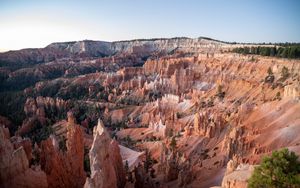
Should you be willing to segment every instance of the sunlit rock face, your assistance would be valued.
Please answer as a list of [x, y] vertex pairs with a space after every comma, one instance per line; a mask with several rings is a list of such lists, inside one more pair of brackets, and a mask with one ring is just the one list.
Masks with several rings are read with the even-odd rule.
[[205, 137], [211, 138], [217, 136], [219, 136], [226, 124], [226, 120], [217, 112], [206, 112], [206, 111], [202, 113], [196, 113], [194, 116], [194, 130], [195, 134], [202, 136], [207, 136]]
[[[151, 188], [168, 187], [209, 187], [213, 186], [232, 187], [246, 187], [254, 165], [259, 164], [263, 156], [270, 155], [272, 151], [286, 147], [300, 155], [300, 122], [299, 83], [300, 61], [261, 56], [236, 54], [228, 51], [235, 47], [244, 46], [238, 44], [234, 45], [206, 39], [173, 38], [114, 42], [88, 41], [53, 43], [43, 49], [18, 51], [0, 54], [0, 62], [15, 62], [14, 67], [0, 67], [3, 78], [0, 89], [7, 91], [17, 89], [20, 93], [22, 116], [21, 121], [14, 123], [13, 118], [21, 111], [11, 107], [12, 101], [8, 101], [7, 109], [12, 111], [8, 117], [0, 116], [0, 123], [11, 130], [11, 137], [7, 129], [2, 129], [3, 151], [0, 158], [6, 161], [0, 164], [7, 170], [1, 170], [1, 187], [14, 186], [15, 175], [21, 179], [27, 177], [28, 181], [20, 181], [26, 186], [28, 182], [37, 187], [102, 187], [106, 188], [123, 187]], [[44, 133], [42, 128], [53, 128], [52, 136], [36, 144], [31, 132]], [[32, 182], [27, 172], [40, 176], [40, 181]], [[283, 80], [281, 72], [285, 66], [290, 74]], [[269, 69], [273, 72], [270, 80]], [[12, 160], [16, 162], [7, 163]]]
[[73, 54], [80, 53], [92, 56], [106, 55], [110, 55], [116, 53], [130, 53], [137, 54], [144, 53], [148, 54], [161, 51], [169, 52], [177, 48], [180, 48], [187, 51], [192, 49], [191, 46], [193, 47], [193, 50], [197, 50], [208, 51], [212, 49], [217, 49], [223, 44], [219, 42], [212, 41], [201, 38], [194, 39], [186, 38], [175, 38], [171, 39], [161, 39], [139, 40], [126, 41], [114, 42], [90, 41], [83, 41], [64, 43], [53, 43], [46, 47], [49, 49], [52, 49], [64, 51]]
[[287, 85], [289, 86], [285, 86], [284, 89], [284, 93], [283, 97], [287, 99], [299, 99], [300, 97], [300, 88], [298, 84], [298, 86], [294, 85]]
[[24, 114], [25, 112], [26, 119], [24, 119], [21, 127], [19, 127], [16, 134], [22, 136], [23, 136], [34, 129], [39, 124], [42, 126], [46, 126], [46, 125], [51, 118], [49, 114], [53, 114], [51, 115], [54, 116], [65, 111], [68, 105], [68, 102], [58, 98], [44, 97], [38, 96], [40, 97], [32, 98], [30, 97], [26, 99], [26, 101], [24, 105]]
[[57, 43], [53, 43], [44, 48], [38, 49], [26, 49], [19, 51], [12, 51], [0, 54], [0, 59], [4, 62], [13, 62], [28, 63], [28, 60], [35, 63], [39, 63], [52, 61], [58, 59], [64, 58], [87, 57], [103, 57], [112, 55], [118, 53], [125, 53], [140, 54], [149, 55], [155, 52], [169, 52], [175, 49], [179, 48], [185, 51], [201, 51], [206, 52], [214, 50], [219, 50], [223, 43], [209, 40], [201, 38], [194, 39], [186, 38], [175, 38], [171, 39], [159, 39], [141, 40], [123, 41], [115, 42], [93, 41], [87, 40], [83, 41], [65, 42]]
[[99, 187], [102, 188], [112, 188], [123, 187], [125, 183], [125, 175], [121, 156], [119, 147], [116, 141], [112, 140], [104, 126], [103, 122], [99, 118], [97, 126], [94, 128], [93, 135], [94, 139], [89, 155], [91, 163], [91, 177], [86, 179], [84, 187], [89, 188]]
[[42, 170], [46, 172], [48, 181], [49, 187], [82, 187], [84, 184], [86, 176], [83, 167], [84, 155], [84, 151], [83, 134], [81, 128], [76, 124], [72, 113], [68, 113], [67, 135], [65, 147], [60, 145], [54, 136], [46, 140], [41, 142], [41, 164]]
[[41, 171], [40, 167], [29, 167], [29, 161], [23, 146], [21, 145], [15, 149], [13, 145], [9, 139], [8, 131], [6, 128], [0, 127], [0, 186], [9, 188], [10, 187], [16, 188], [19, 187], [48, 187], [47, 178], [45, 172]]
[[222, 181], [222, 188], [247, 188], [248, 186], [248, 181], [252, 174], [254, 170], [255, 166], [247, 164], [241, 164], [235, 167], [232, 160], [230, 160], [227, 165], [226, 173]]

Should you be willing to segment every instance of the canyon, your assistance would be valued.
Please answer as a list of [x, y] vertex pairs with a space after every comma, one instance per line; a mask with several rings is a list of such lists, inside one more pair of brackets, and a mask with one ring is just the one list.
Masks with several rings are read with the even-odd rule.
[[[287, 148], [300, 156], [300, 60], [232, 53], [232, 48], [258, 46], [258, 44], [243, 44], [229, 43], [202, 37], [193, 39], [181, 37], [177, 38], [145, 39], [111, 42], [85, 40], [73, 42], [53, 43], [44, 48], [19, 50], [0, 53], [0, 187], [44, 187], [157, 188], [179, 187], [202, 188], [212, 187], [233, 188], [247, 187], [247, 182], [254, 170], [264, 156], [282, 148]], [[283, 69], [288, 71], [283, 75]], [[265, 44], [260, 46], [274, 46]]]

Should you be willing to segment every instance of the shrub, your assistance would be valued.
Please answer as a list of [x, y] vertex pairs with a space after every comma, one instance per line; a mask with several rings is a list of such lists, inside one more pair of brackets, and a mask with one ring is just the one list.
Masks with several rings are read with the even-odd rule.
[[273, 72], [270, 66], [268, 69], [268, 75], [273, 75]]
[[280, 92], [277, 92], [276, 94], [276, 98], [277, 100], [281, 100], [281, 97]]
[[67, 150], [66, 141], [66, 139], [63, 135], [61, 139], [59, 142], [59, 149], [64, 152], [68, 151]]
[[42, 140], [46, 140], [53, 132], [53, 130], [51, 126], [47, 125], [42, 125], [37, 119], [33, 121], [34, 128], [29, 131], [28, 133], [24, 134], [24, 137], [27, 137], [31, 139], [33, 144], [35, 142], [39, 144]]
[[86, 147], [84, 147], [84, 170], [87, 174], [88, 177], [90, 177], [91, 170], [90, 169], [90, 164], [89, 153], [89, 149]]
[[288, 149], [283, 149], [279, 151], [274, 151], [270, 157], [264, 157], [259, 167], [255, 168], [254, 172], [249, 180], [249, 188], [268, 188], [272, 187], [289, 188], [295, 188], [300, 186], [300, 162], [296, 160], [299, 158], [294, 152], [289, 152]]
[[272, 70], [269, 66], [268, 70], [268, 74], [265, 78], [265, 83], [273, 83], [275, 79], [274, 75], [273, 74]]
[[176, 136], [173, 136], [170, 144], [171, 150], [174, 151], [177, 147], [177, 143], [175, 137]]
[[284, 66], [281, 71], [281, 75], [284, 81], [285, 80], [289, 77], [289, 72], [288, 68]]
[[217, 90], [217, 94], [216, 95], [221, 99], [223, 99], [225, 97], [225, 93], [226, 92], [222, 91], [222, 86], [220, 85], [218, 85]]

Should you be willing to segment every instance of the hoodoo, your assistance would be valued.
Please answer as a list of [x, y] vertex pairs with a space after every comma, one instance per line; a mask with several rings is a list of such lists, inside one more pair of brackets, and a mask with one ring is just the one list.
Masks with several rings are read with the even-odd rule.
[[[0, 93], [4, 100], [0, 99], [0, 187], [74, 187], [97, 188], [119, 188], [204, 187], [243, 188], [248, 186], [253, 175], [265, 156], [270, 156], [274, 151], [286, 148], [294, 155], [300, 155], [300, 104], [299, 100], [300, 76], [300, 60], [296, 58], [290, 59], [273, 56], [239, 53], [243, 49], [259, 49], [290, 48], [283, 46], [227, 43], [206, 38], [171, 38], [112, 42], [88, 41], [54, 43], [44, 48], [13, 51], [0, 54], [0, 63], [5, 62], [9, 64], [0, 67]], [[297, 182], [290, 187], [297, 187]]]

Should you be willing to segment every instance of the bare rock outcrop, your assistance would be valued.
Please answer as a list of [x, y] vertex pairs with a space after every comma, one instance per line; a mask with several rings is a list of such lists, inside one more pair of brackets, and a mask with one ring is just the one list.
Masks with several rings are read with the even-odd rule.
[[84, 185], [85, 179], [85, 175], [83, 163], [84, 159], [84, 142], [83, 133], [81, 129], [78, 124], [77, 126], [75, 123], [75, 117], [73, 117], [73, 114], [68, 114], [67, 141], [66, 140], [67, 154], [67, 159], [70, 163], [70, 169], [69, 174], [77, 181], [73, 181], [79, 186], [80, 185]]
[[6, 132], [9, 130], [4, 130], [7, 128], [0, 127], [0, 187], [7, 187], [11, 188], [18, 187], [26, 187], [30, 188], [39, 187], [48, 187], [47, 181], [46, 174], [37, 167], [34, 169], [29, 167], [29, 162], [25, 151], [22, 145], [15, 150], [13, 145], [8, 138]]
[[166, 163], [165, 176], [165, 181], [169, 182], [170, 181], [176, 180], [178, 177], [179, 172], [179, 168], [178, 159], [175, 153], [174, 153], [170, 155]]
[[53, 143], [53, 139], [50, 138], [46, 140], [41, 142], [41, 165], [42, 169], [46, 172], [49, 185], [49, 187], [64, 187], [72, 185], [72, 181], [68, 178], [67, 171], [65, 167], [65, 165], [63, 161], [63, 156], [59, 151], [58, 149], [54, 147]]
[[237, 168], [238, 164], [236, 156], [234, 156], [233, 159], [229, 160], [227, 164], [225, 175], [232, 173], [236, 168]]
[[7, 128], [11, 129], [13, 127], [13, 123], [6, 117], [0, 115], [0, 125], [1, 125]]
[[243, 130], [241, 127], [233, 127], [229, 134], [225, 136], [225, 137], [223, 141], [222, 150], [227, 154], [228, 158], [232, 158], [235, 154], [240, 153], [237, 151], [240, 151], [241, 152], [246, 145], [244, 143], [244, 139], [242, 138]]
[[39, 125], [44, 126], [47, 124], [47, 120], [48, 120], [54, 117], [48, 117], [51, 116], [57, 116], [62, 114], [66, 111], [68, 104], [69, 103], [59, 98], [43, 97], [40, 96], [36, 98], [27, 98], [27, 99], [24, 106], [24, 113], [25, 111], [26, 118], [23, 122], [21, 127], [17, 130], [16, 134], [21, 136], [29, 132], [35, 127]]
[[182, 165], [178, 174], [178, 186], [180, 187], [184, 187], [188, 185], [193, 179], [193, 176], [192, 169], [190, 161], [187, 161], [186, 163]]
[[33, 158], [32, 153], [32, 143], [30, 139], [28, 138], [15, 137], [17, 136], [11, 138], [12, 144], [13, 142], [14, 149], [18, 149], [19, 147], [23, 147], [24, 150], [26, 154], [28, 161], [29, 161]]
[[110, 150], [111, 154], [109, 155], [112, 157], [114, 168], [116, 173], [117, 181], [117, 187], [120, 188], [125, 186], [126, 182], [126, 177], [124, 168], [122, 158], [120, 152], [120, 148], [118, 142], [116, 140], [112, 140], [110, 146]]
[[300, 97], [300, 86], [298, 85], [299, 86], [293, 85], [288, 85], [284, 87], [284, 90], [283, 97], [287, 99], [299, 99]]
[[26, 116], [30, 117], [32, 116], [36, 116], [40, 118], [45, 117], [45, 113], [46, 111], [59, 112], [63, 112], [66, 108], [68, 104], [67, 102], [63, 100], [58, 98], [44, 97], [38, 96], [40, 97], [34, 98], [27, 98], [26, 102], [24, 106], [24, 111], [26, 115]]
[[[224, 177], [222, 183], [222, 188], [247, 188], [248, 184], [248, 181], [252, 174], [254, 170], [254, 166], [253, 165], [245, 164], [241, 164], [236, 167], [236, 169], [232, 170], [231, 167], [233, 167], [229, 164], [227, 165], [227, 169], [226, 174]], [[231, 159], [228, 163], [230, 163], [232, 163]], [[229, 170], [228, 168], [229, 166], [230, 168]]]
[[161, 143], [161, 151], [159, 159], [158, 169], [158, 173], [159, 173], [163, 174], [164, 180], [165, 182], [169, 182], [178, 179], [178, 186], [183, 186], [189, 184], [191, 180], [190, 177], [185, 177], [186, 175], [191, 173], [191, 168], [190, 161], [186, 161], [185, 158], [175, 151], [171, 151], [167, 148], [165, 143]]
[[85, 174], [83, 166], [84, 156], [84, 151], [83, 134], [81, 128], [75, 124], [72, 114], [68, 113], [68, 127], [67, 138], [65, 146], [61, 146], [62, 144], [58, 144], [56, 139], [53, 135], [53, 137], [41, 142], [41, 163], [42, 169], [46, 172], [49, 185], [49, 187], [83, 187], [85, 180]]
[[[162, 155], [160, 161], [160, 171], [162, 171], [164, 175], [164, 179], [167, 183], [168, 182], [178, 179], [181, 174], [179, 173], [188, 172], [190, 166], [184, 163], [184, 161], [183, 157], [179, 155], [179, 153], [175, 151], [170, 151], [166, 150], [162, 152], [168, 151], [165, 153], [167, 154]], [[181, 179], [179, 183], [183, 185], [189, 181], [185, 181], [183, 177], [180, 177]]]
[[91, 177], [86, 179], [84, 187], [87, 188], [95, 188], [93, 187], [102, 188], [111, 188], [124, 187], [125, 174], [119, 150], [119, 146], [117, 145], [116, 141], [112, 141], [109, 134], [104, 127], [103, 123], [99, 118], [98, 124], [94, 129], [93, 134], [94, 138], [92, 146], [89, 155], [90, 159], [91, 173]]
[[225, 120], [221, 115], [206, 111], [202, 113], [196, 113], [194, 116], [194, 131], [196, 134], [197, 135], [204, 136], [210, 138], [214, 137], [219, 135], [222, 130], [225, 126], [226, 122]]
[[144, 168], [140, 163], [138, 166], [134, 168], [134, 172], [135, 180], [134, 187], [137, 188], [153, 188], [157, 187], [154, 182], [152, 178], [147, 174]]

